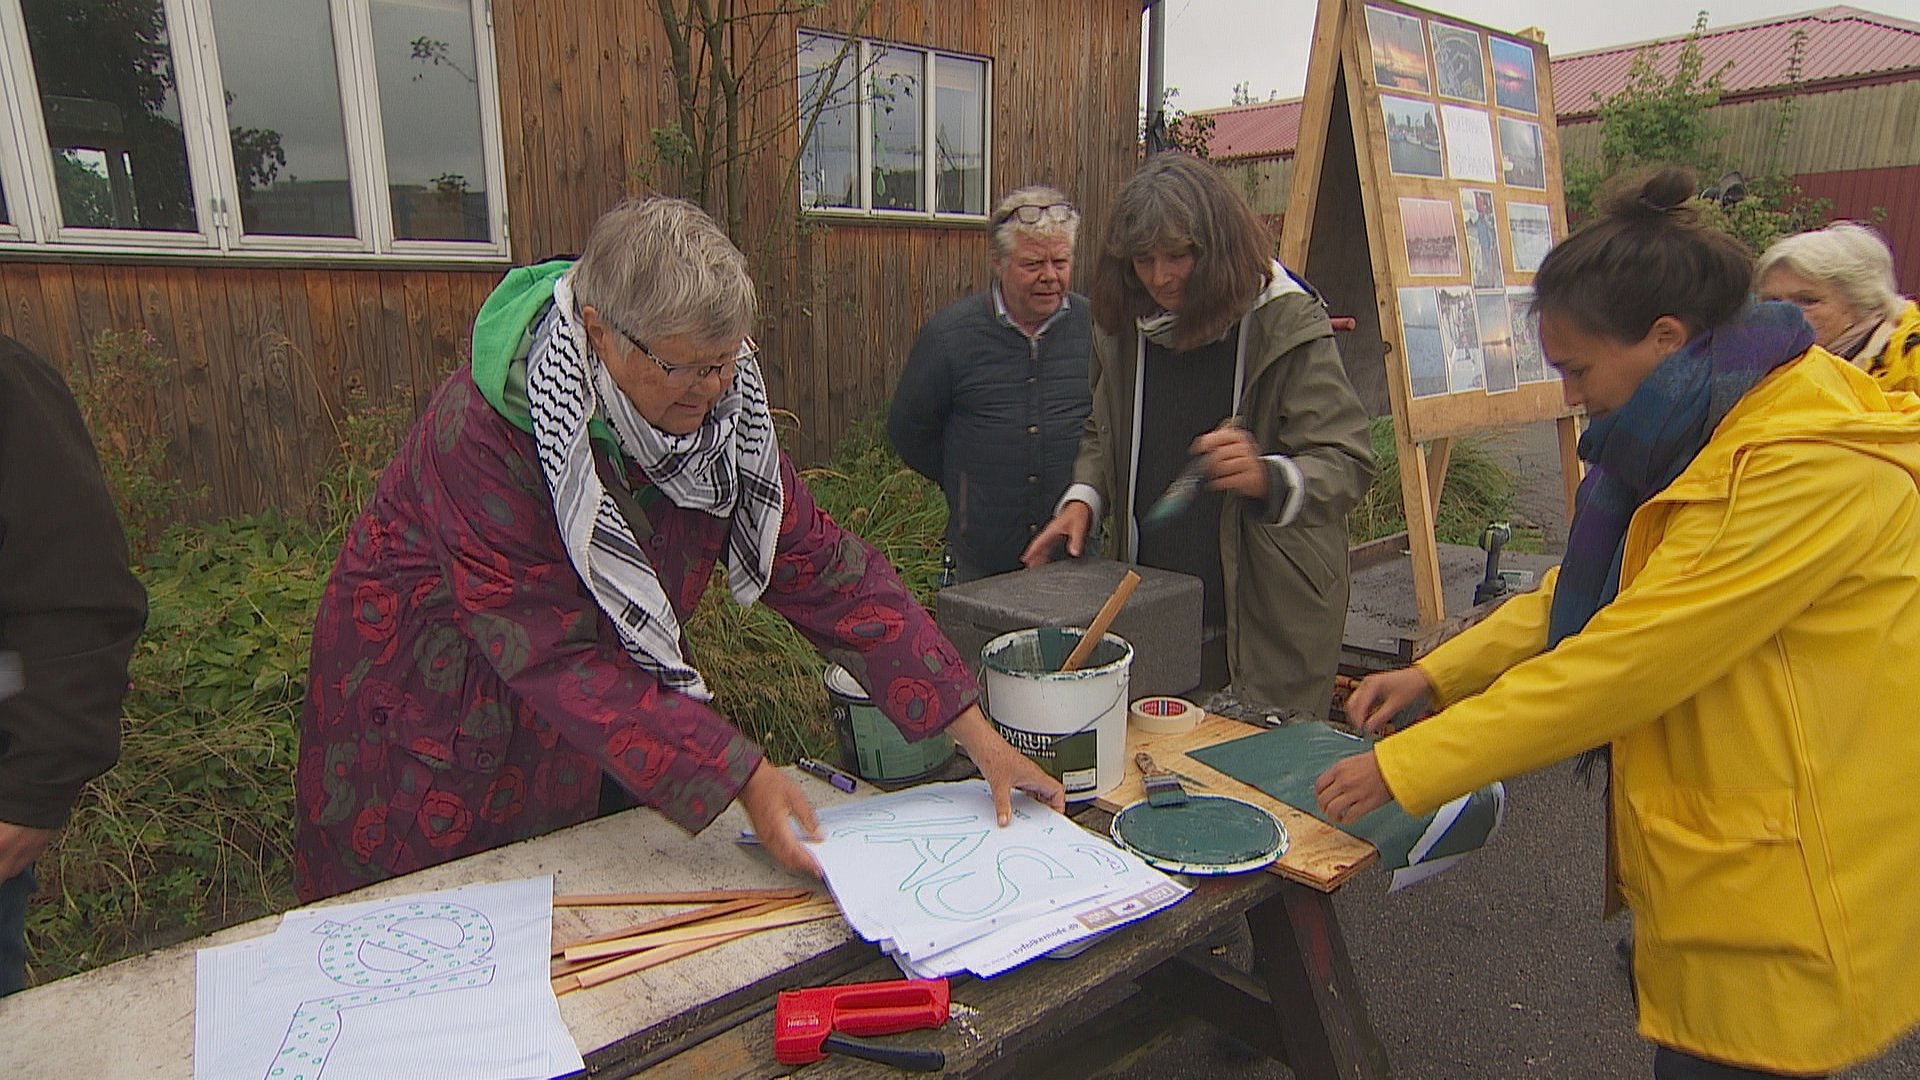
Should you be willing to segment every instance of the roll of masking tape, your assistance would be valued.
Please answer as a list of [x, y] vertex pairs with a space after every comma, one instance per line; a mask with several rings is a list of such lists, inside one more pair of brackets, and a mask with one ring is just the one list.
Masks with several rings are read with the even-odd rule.
[[1182, 698], [1165, 696], [1150, 696], [1134, 700], [1129, 709], [1130, 726], [1139, 731], [1151, 734], [1180, 734], [1191, 730], [1197, 726], [1202, 714], [1198, 706]]

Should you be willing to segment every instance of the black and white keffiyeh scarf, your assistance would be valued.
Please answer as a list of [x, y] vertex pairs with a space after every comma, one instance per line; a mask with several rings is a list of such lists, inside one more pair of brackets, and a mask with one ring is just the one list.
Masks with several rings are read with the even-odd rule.
[[571, 562], [615, 627], [632, 658], [667, 686], [704, 702], [712, 698], [703, 678], [682, 656], [680, 626], [653, 566], [595, 470], [587, 425], [594, 416], [605, 418], [623, 450], [667, 499], [682, 509], [700, 510], [730, 520], [726, 570], [731, 593], [743, 608], [758, 599], [769, 581], [782, 509], [778, 449], [763, 383], [754, 360], [741, 360], [732, 383], [696, 431], [680, 437], [662, 432], [641, 417], [591, 350], [575, 312], [570, 273], [555, 283], [554, 302], [535, 332], [527, 362], [527, 391], [539, 460]]

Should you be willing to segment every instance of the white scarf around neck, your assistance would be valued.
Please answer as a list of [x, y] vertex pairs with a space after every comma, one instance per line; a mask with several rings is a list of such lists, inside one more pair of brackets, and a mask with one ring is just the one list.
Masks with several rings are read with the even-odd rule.
[[574, 306], [570, 272], [555, 282], [554, 302], [536, 330], [527, 362], [527, 391], [539, 461], [553, 497], [554, 510], [572, 564], [616, 628], [629, 655], [666, 686], [705, 702], [712, 696], [701, 675], [683, 657], [679, 622], [651, 563], [595, 470], [587, 424], [595, 415], [605, 419], [625, 453], [666, 498], [681, 508], [706, 512], [730, 520], [726, 561], [730, 591], [743, 608], [759, 598], [770, 577], [783, 504], [778, 448], [763, 384], [755, 360], [741, 359], [731, 385], [695, 431], [685, 435], [665, 434], [641, 417], [590, 348]]

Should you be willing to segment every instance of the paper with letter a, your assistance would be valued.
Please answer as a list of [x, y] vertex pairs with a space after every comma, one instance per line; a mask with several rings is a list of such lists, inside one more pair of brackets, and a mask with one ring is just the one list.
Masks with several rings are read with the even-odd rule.
[[404, 1076], [421, 1080], [541, 1080], [583, 1068], [583, 1061], [562, 1021], [548, 980], [553, 879], [544, 877], [286, 913], [275, 934], [198, 952], [194, 1080], [341, 1080]]

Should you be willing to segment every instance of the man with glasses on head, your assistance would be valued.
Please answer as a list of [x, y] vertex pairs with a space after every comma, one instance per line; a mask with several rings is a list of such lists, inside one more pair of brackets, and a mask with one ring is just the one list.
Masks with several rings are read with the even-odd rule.
[[854, 677], [909, 741], [945, 731], [964, 747], [992, 788], [1005, 822], [1014, 787], [1061, 808], [1062, 787], [1006, 743], [983, 717], [973, 676], [880, 554], [822, 513], [777, 443], [750, 331], [757, 307], [744, 256], [696, 205], [660, 197], [625, 201], [595, 222], [580, 260], [514, 269], [490, 296], [475, 322], [472, 366], [456, 370], [434, 395], [348, 535], [318, 610], [297, 771], [296, 887], [306, 901], [566, 826], [638, 801], [697, 831], [738, 798], [770, 856], [793, 870], [816, 868], [798, 835], [816, 824], [805, 793], [716, 708], [712, 689], [686, 649], [681, 631], [719, 567], [734, 602], [766, 604]]
[[1092, 329], [1085, 297], [1070, 292], [1074, 242], [1080, 216], [1062, 192], [1050, 187], [1032, 185], [1006, 195], [992, 215], [992, 282], [989, 288], [946, 307], [923, 325], [897, 386], [886, 426], [893, 446], [908, 466], [942, 486], [949, 510], [946, 538], [953, 578], [964, 581], [1020, 569], [1020, 555], [1036, 531], [1050, 519], [1055, 504], [1071, 480], [1081, 429], [1092, 405], [1087, 373]]

